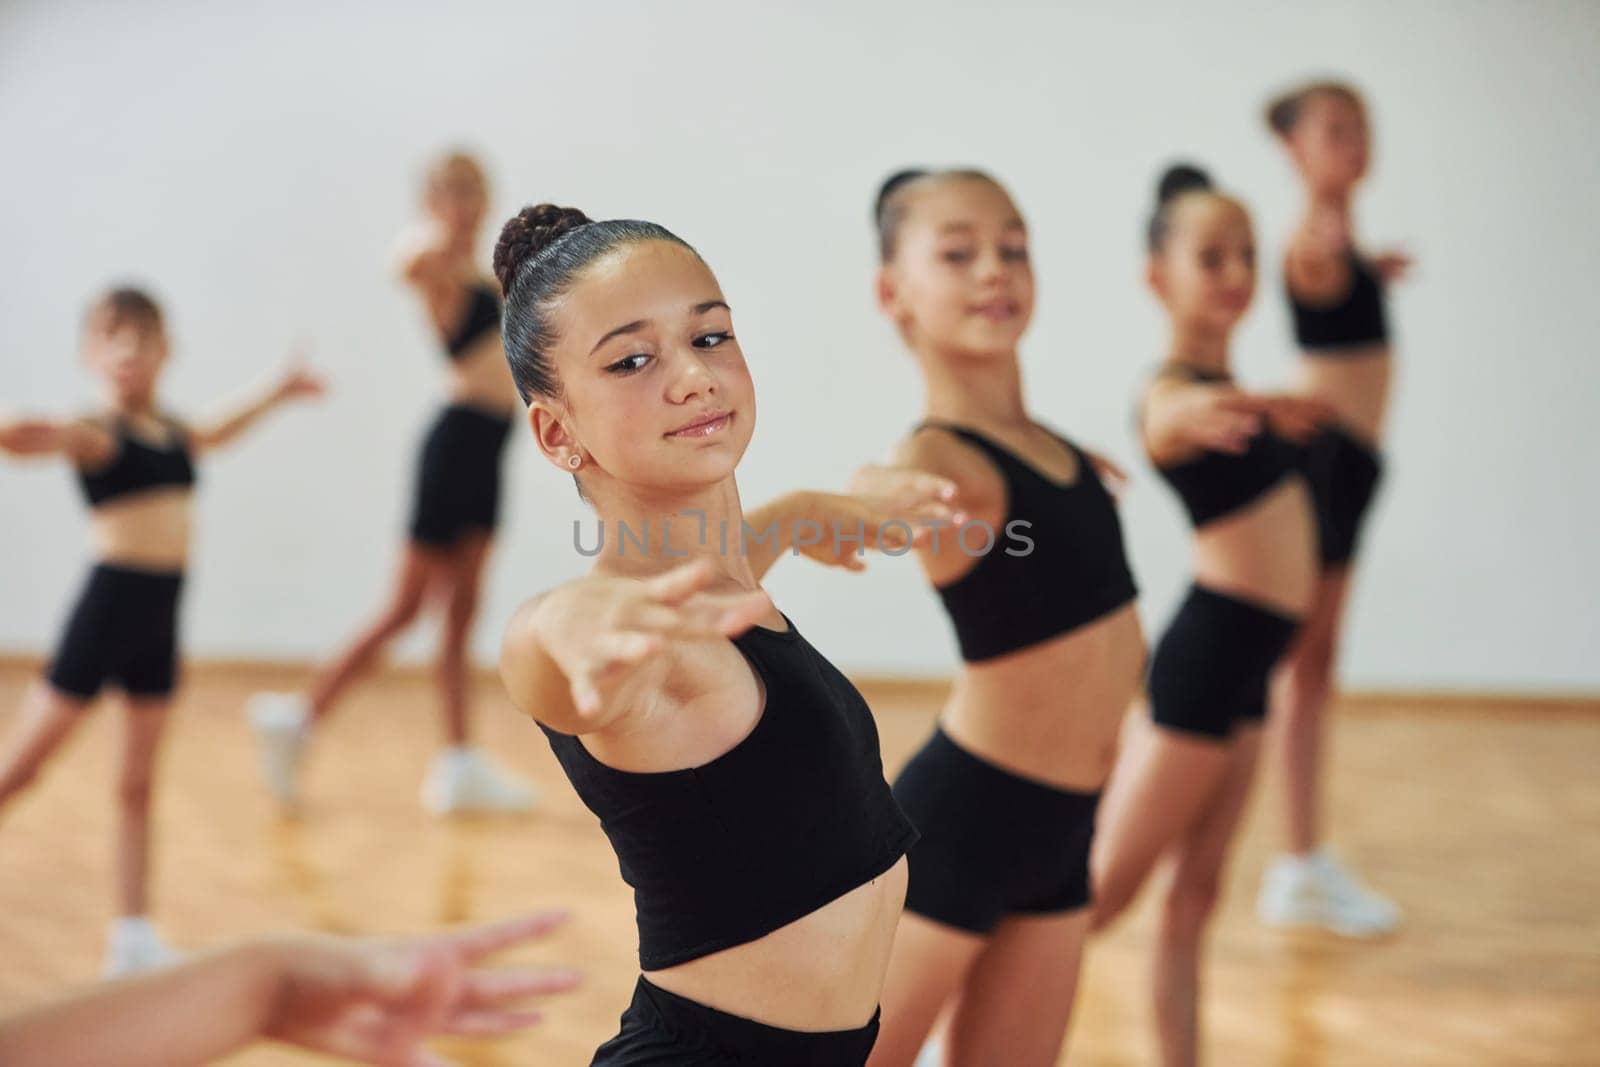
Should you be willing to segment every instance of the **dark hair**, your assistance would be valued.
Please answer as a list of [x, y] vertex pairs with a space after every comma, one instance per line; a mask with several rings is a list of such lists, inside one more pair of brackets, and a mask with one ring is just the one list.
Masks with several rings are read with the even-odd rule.
[[670, 241], [694, 251], [685, 241], [655, 223], [630, 219], [593, 221], [579, 209], [546, 204], [526, 207], [504, 225], [494, 250], [493, 267], [505, 298], [502, 328], [504, 350], [520, 395], [526, 403], [535, 396], [550, 397], [559, 395], [559, 386], [547, 354], [556, 334], [550, 311], [553, 301], [567, 291], [578, 274], [594, 260], [624, 245], [650, 240]]
[[1191, 164], [1181, 163], [1169, 166], [1158, 182], [1155, 207], [1147, 225], [1147, 247], [1149, 252], [1158, 253], [1164, 245], [1169, 232], [1172, 203], [1186, 193], [1198, 191], [1210, 191], [1215, 187], [1205, 171]]
[[90, 304], [85, 316], [85, 327], [94, 326], [110, 331], [127, 323], [146, 330], [160, 330], [163, 326], [163, 318], [158, 304], [145, 290], [131, 285], [119, 285], [106, 290]]
[[938, 170], [907, 168], [893, 173], [880, 186], [874, 203], [873, 218], [878, 234], [880, 260], [886, 263], [894, 257], [899, 228], [904, 221], [909, 204], [906, 190], [909, 185], [926, 178], [981, 180], [1000, 188], [1000, 183], [987, 173], [971, 168], [954, 168]]
[[1359, 108], [1364, 104], [1356, 89], [1347, 83], [1335, 80], [1322, 80], [1309, 82], [1278, 95], [1269, 102], [1265, 112], [1265, 119], [1270, 129], [1281, 138], [1288, 138], [1302, 116], [1306, 105], [1318, 95], [1330, 95], [1344, 99]]

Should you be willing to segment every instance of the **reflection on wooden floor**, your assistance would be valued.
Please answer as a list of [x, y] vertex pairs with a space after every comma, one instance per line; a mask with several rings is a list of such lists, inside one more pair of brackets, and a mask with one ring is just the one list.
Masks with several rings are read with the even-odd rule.
[[[1600, 718], [1594, 707], [1536, 708], [1502, 703], [1438, 706], [1420, 700], [1348, 702], [1338, 725], [1333, 817], [1344, 852], [1407, 910], [1404, 933], [1377, 946], [1267, 932], [1250, 915], [1254, 889], [1277, 832], [1272, 778], [1264, 782], [1235, 864], [1207, 975], [1208, 1062], [1215, 1065], [1572, 1064], [1600, 1062]], [[288, 925], [346, 932], [408, 931], [556, 905], [573, 908], [573, 922], [528, 958], [570, 962], [590, 972], [583, 992], [549, 1004], [550, 1021], [525, 1037], [495, 1045], [444, 1044], [442, 1049], [472, 1067], [580, 1064], [614, 1028], [636, 975], [630, 898], [596, 824], [566, 785], [543, 739], [484, 679], [480, 733], [499, 758], [535, 777], [546, 797], [541, 814], [513, 822], [440, 823], [420, 811], [416, 792], [436, 735], [426, 678], [396, 674], [362, 689], [322, 738], [310, 766], [310, 814], [293, 824], [276, 820], [260, 790], [241, 705], [250, 690], [295, 680], [256, 669], [193, 669], [166, 753], [159, 806], [156, 918], [180, 945], [196, 946]], [[0, 821], [0, 1012], [94, 977], [107, 915], [111, 766], [120, 713], [109, 701], [34, 789]], [[1071, 1048], [1073, 1064], [1095, 1067], [1152, 1063], [1144, 997], [1151, 894], [1132, 918], [1092, 949]], [[869, 685], [891, 774], [923, 737], [936, 707], [927, 689]], [[0, 729], [9, 728], [30, 670], [0, 668]], [[228, 1060], [231, 1067], [326, 1063], [269, 1046]]]

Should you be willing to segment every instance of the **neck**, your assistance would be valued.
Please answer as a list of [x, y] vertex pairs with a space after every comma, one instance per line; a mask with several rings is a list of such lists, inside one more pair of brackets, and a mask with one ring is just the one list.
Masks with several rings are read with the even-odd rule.
[[1333, 216], [1344, 222], [1348, 223], [1352, 215], [1352, 188], [1339, 188], [1313, 189], [1309, 190], [1307, 213], [1308, 217]]
[[134, 418], [152, 416], [156, 413], [153, 392], [136, 395], [125, 395], [114, 392], [108, 392], [106, 401], [109, 408], [117, 415]]
[[[710, 559], [717, 573], [742, 588], [754, 589], [760, 586], [741, 547], [744, 515], [735, 478], [731, 475], [718, 483], [689, 490], [664, 490], [612, 485], [593, 493], [597, 523], [586, 527], [580, 524], [582, 550], [594, 555], [597, 568], [613, 574], [641, 577], [662, 573], [693, 560]], [[603, 542], [595, 554], [597, 538]]]
[[1175, 323], [1167, 350], [1167, 362], [1181, 364], [1211, 374], [1229, 374], [1229, 333], [1190, 323]]
[[1003, 356], [973, 356], [962, 353], [919, 349], [916, 354], [923, 371], [926, 390], [924, 410], [928, 418], [979, 426], [1015, 426], [1029, 422], [1024, 400], [1019, 359], [1015, 350]]

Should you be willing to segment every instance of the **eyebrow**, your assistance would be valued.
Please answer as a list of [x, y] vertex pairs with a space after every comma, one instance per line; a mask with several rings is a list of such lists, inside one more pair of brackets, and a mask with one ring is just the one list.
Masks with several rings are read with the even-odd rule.
[[[647, 320], [636, 320], [611, 330], [601, 337], [591, 350], [591, 355], [614, 337], [637, 332], [647, 326]], [[695, 316], [717, 308], [731, 311], [730, 306], [720, 299], [716, 299], [695, 305], [690, 309]]]

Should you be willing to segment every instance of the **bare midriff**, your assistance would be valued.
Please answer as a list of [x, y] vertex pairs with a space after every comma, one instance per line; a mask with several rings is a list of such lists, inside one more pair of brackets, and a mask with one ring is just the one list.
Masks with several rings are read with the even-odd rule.
[[1111, 768], [1121, 718], [1138, 689], [1146, 651], [1135, 603], [1131, 602], [1109, 614], [1065, 634], [997, 658], [961, 666], [940, 723], [945, 732], [962, 747], [1002, 769], [1065, 790], [1088, 792], [1100, 790]]
[[889, 870], [801, 918], [757, 939], [674, 967], [646, 973], [650, 981], [664, 989], [725, 1012], [781, 1028], [811, 1032], [850, 1030], [866, 1025], [877, 1010], [893, 940], [906, 893], [906, 860], [902, 856]]
[[1305, 615], [1315, 594], [1318, 571], [1317, 538], [1309, 489], [1302, 476], [1295, 473], [1244, 508], [1209, 523], [1193, 534], [1194, 580], [1203, 587], [1243, 599], [1293, 617]]
[[1392, 363], [1388, 343], [1379, 342], [1332, 356], [1303, 356], [1300, 361], [1299, 377], [1302, 388], [1334, 407], [1345, 428], [1368, 444], [1375, 446], [1381, 439], [1390, 390]]
[[90, 517], [91, 546], [95, 560], [100, 563], [149, 571], [180, 572], [185, 568], [190, 548], [193, 492], [187, 487], [173, 487], [145, 491], [103, 503], [93, 508]]
[[490, 332], [481, 337], [468, 349], [450, 361], [448, 368], [448, 394], [451, 403], [481, 410], [489, 414], [505, 417], [513, 414], [521, 404], [497, 332]]

